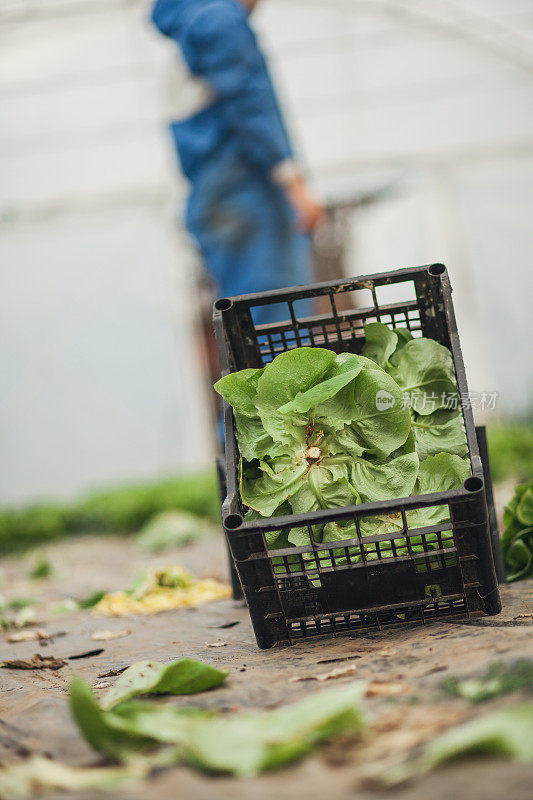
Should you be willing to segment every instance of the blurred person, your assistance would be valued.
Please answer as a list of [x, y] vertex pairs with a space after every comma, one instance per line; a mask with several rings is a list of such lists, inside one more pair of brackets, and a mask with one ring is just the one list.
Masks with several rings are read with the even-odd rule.
[[[323, 217], [323, 209], [310, 193], [294, 159], [294, 154], [265, 60], [249, 23], [249, 15], [258, 0], [156, 0], [152, 13], [153, 22], [163, 34], [176, 42], [193, 77], [201, 80], [205, 98], [203, 105], [192, 114], [170, 124], [182, 169], [191, 186], [186, 215], [186, 226], [198, 244], [219, 297], [263, 291], [306, 283], [311, 280], [311, 247], [309, 235]], [[258, 324], [287, 318], [286, 309], [276, 306], [255, 309], [254, 320]], [[300, 303], [299, 313], [311, 313], [306, 303]]]

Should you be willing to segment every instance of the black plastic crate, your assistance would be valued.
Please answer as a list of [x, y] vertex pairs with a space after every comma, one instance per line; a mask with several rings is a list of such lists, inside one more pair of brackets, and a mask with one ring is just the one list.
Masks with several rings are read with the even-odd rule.
[[[355, 633], [364, 630], [483, 612], [494, 616], [501, 608], [491, 544], [484, 474], [470, 405], [462, 405], [472, 470], [462, 489], [255, 521], [245, 521], [238, 480], [239, 455], [231, 407], [224, 403], [227, 496], [222, 505], [222, 520], [233, 559], [248, 606], [258, 644], [262, 648], [291, 644], [310, 637]], [[414, 336], [430, 336], [452, 351], [460, 397], [469, 396], [451, 297], [451, 287], [446, 269], [442, 263], [343, 280], [224, 299], [215, 302], [214, 323], [223, 375], [240, 369], [262, 367], [280, 353], [298, 346], [320, 346], [337, 352], [359, 352], [364, 342], [364, 323], [378, 321], [393, 327], [408, 327]], [[311, 526], [319, 523], [354, 519], [359, 538], [343, 542], [315, 543]], [[289, 527], [307, 527], [311, 544], [269, 552], [263, 533]], [[360, 519], [379, 514], [397, 514], [404, 524], [401, 533], [360, 537]], [[449, 508], [449, 522], [410, 531], [405, 512], [431, 505]], [[282, 304], [288, 321], [255, 327], [252, 316], [253, 308], [269, 304]], [[299, 301], [311, 298], [323, 313], [310, 317], [299, 316]], [[353, 310], [340, 310], [339, 296], [349, 292]], [[423, 552], [413, 552], [410, 542], [413, 536], [421, 537]], [[397, 539], [405, 540], [407, 548], [397, 547]], [[430, 533], [434, 544], [425, 542]], [[345, 563], [337, 564], [339, 554]]]

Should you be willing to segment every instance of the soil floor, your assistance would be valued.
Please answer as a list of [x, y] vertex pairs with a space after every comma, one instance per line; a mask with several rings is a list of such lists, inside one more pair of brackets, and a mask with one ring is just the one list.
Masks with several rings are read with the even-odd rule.
[[[66, 597], [81, 598], [101, 589], [113, 591], [129, 587], [135, 575], [144, 569], [180, 563], [197, 575], [227, 579], [225, 547], [219, 536], [158, 556], [141, 554], [131, 538], [92, 536], [60, 542], [45, 549], [54, 572], [50, 578], [35, 581], [27, 576], [38, 555], [34, 553], [2, 560], [0, 592], [5, 599], [35, 598], [36, 624], [55, 636], [47, 642], [8, 642], [6, 633], [0, 633], [0, 659], [27, 659], [38, 653], [67, 659], [67, 665], [57, 671], [0, 669], [0, 763], [13, 763], [32, 753], [44, 754], [73, 765], [97, 764], [98, 760], [81, 737], [68, 711], [68, 684], [75, 673], [94, 685], [107, 683], [100, 676], [146, 658], [165, 662], [189, 655], [232, 670], [226, 684], [211, 692], [187, 698], [164, 698], [168, 702], [231, 711], [239, 709], [271, 709], [332, 685], [341, 686], [356, 679], [377, 682], [397, 695], [367, 697], [363, 703], [370, 723], [364, 740], [331, 743], [294, 766], [254, 778], [211, 777], [182, 766], [163, 771], [134, 786], [106, 793], [110, 798], [189, 798], [193, 800], [268, 800], [275, 798], [359, 798], [363, 800], [441, 800], [465, 798], [472, 800], [531, 800], [533, 767], [488, 759], [458, 763], [388, 792], [374, 787], [368, 776], [386, 762], [406, 756], [450, 726], [481, 713], [521, 701], [516, 693], [475, 706], [443, 695], [439, 686], [446, 676], [480, 675], [495, 661], [509, 662], [533, 655], [533, 581], [501, 587], [504, 609], [498, 618], [480, 617], [300, 643], [292, 647], [261, 651], [257, 648], [245, 604], [228, 599], [193, 609], [170, 611], [151, 616], [102, 618], [87, 610], [53, 615], [49, 608]], [[325, 673], [344, 666], [354, 666], [353, 674], [323, 682], [290, 680]], [[130, 630], [126, 637], [97, 643], [90, 637], [98, 630]], [[101, 653], [73, 660], [68, 658], [98, 649]], [[77, 798], [97, 797], [93, 791], [76, 794]]]

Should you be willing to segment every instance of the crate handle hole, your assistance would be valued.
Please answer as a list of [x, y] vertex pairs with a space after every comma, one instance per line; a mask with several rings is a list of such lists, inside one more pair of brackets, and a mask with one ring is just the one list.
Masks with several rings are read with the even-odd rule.
[[244, 520], [242, 516], [238, 514], [230, 514], [224, 521], [224, 528], [231, 530], [235, 530], [239, 528], [243, 524]]
[[429, 274], [432, 276], [436, 277], [441, 275], [445, 272], [446, 268], [444, 264], [438, 263], [431, 265], [428, 269]]
[[216, 310], [223, 311], [228, 311], [233, 305], [233, 301], [228, 298], [221, 298], [216, 301], [214, 305]]
[[466, 479], [464, 483], [464, 490], [471, 492], [478, 492], [483, 489], [484, 483], [481, 478], [472, 476]]

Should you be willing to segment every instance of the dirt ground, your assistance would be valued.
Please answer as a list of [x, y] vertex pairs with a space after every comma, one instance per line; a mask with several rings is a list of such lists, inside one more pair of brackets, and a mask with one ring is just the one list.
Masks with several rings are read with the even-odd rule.
[[[216, 690], [190, 698], [171, 698], [164, 701], [220, 709], [271, 709], [327, 687], [361, 679], [396, 684], [398, 695], [365, 698], [364, 704], [370, 724], [362, 742], [333, 742], [297, 765], [253, 779], [209, 777], [183, 766], [156, 774], [134, 787], [106, 793], [115, 800], [130, 797], [235, 800], [314, 797], [411, 800], [445, 800], [449, 798], [530, 800], [533, 768], [497, 760], [463, 762], [388, 792], [372, 787], [368, 775], [386, 760], [402, 758], [446, 728], [475, 715], [519, 701], [515, 694], [477, 706], [443, 696], [438, 687], [445, 676], [481, 674], [492, 662], [533, 656], [533, 581], [502, 587], [504, 612], [497, 618], [481, 617], [303, 643], [290, 648], [258, 651], [245, 605], [228, 599], [195, 609], [171, 611], [148, 617], [102, 618], [87, 610], [52, 616], [49, 607], [67, 597], [82, 598], [99, 589], [111, 591], [129, 587], [134, 576], [147, 567], [180, 563], [200, 576], [226, 578], [225, 551], [221, 536], [173, 552], [148, 556], [139, 552], [131, 539], [94, 536], [66, 541], [45, 548], [54, 571], [51, 578], [35, 581], [27, 576], [37, 557], [35, 553], [2, 561], [0, 591], [5, 599], [34, 597], [38, 626], [55, 635], [49, 642], [10, 642], [0, 633], [0, 659], [28, 659], [35, 653], [65, 658], [102, 648], [101, 654], [71, 660], [59, 671], [0, 670], [0, 762], [9, 764], [33, 753], [44, 754], [77, 766], [99, 763], [70, 718], [66, 694], [71, 677], [77, 673], [94, 685], [106, 681], [98, 676], [148, 658], [165, 662], [188, 655], [231, 670], [228, 681]], [[355, 666], [353, 674], [322, 683], [289, 679], [320, 674], [341, 666]], [[104, 642], [92, 641], [91, 634], [104, 630], [130, 630], [127, 637]], [[93, 798], [97, 793], [85, 792], [76, 797]], [[222, 647], [208, 647], [215, 642], [226, 642]]]

